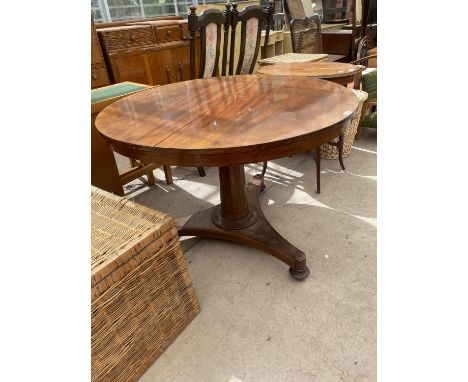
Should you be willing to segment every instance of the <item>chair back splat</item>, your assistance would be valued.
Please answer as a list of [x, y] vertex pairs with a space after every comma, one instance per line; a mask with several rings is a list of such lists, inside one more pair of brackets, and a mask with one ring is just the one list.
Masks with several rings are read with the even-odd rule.
[[293, 49], [294, 54], [295, 53], [319, 54], [323, 53], [322, 46], [322, 38], [320, 17], [317, 14], [309, 17], [305, 17], [302, 19], [295, 19], [291, 20], [290, 26]]
[[237, 11], [237, 4], [233, 3], [233, 10], [231, 16], [231, 44], [230, 55], [229, 74], [233, 75], [235, 41], [237, 24], [241, 22], [240, 52], [239, 59], [236, 70], [236, 74], [249, 74], [253, 73], [260, 48], [261, 36], [262, 30], [265, 26], [265, 38], [264, 42], [265, 50], [268, 45], [269, 38], [269, 34], [273, 19], [274, 8], [272, 0], [269, 1], [269, 6], [265, 8], [261, 6], [257, 5], [248, 6], [240, 12]]
[[[231, 17], [231, 4], [228, 3], [224, 12], [214, 9], [210, 9], [204, 10], [198, 17], [195, 12], [197, 7], [191, 5], [188, 17], [188, 24], [190, 43], [190, 79], [211, 77], [219, 75], [219, 64], [221, 40], [221, 30], [223, 29], [224, 33], [222, 65], [221, 75], [226, 75], [226, 73], [228, 37]], [[196, 73], [196, 42], [197, 32], [199, 32], [200, 40], [200, 62], [198, 76]]]

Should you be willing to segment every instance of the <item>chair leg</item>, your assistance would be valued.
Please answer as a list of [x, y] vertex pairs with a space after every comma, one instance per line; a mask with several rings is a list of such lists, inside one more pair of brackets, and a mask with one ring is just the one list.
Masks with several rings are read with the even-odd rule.
[[261, 176], [262, 174], [262, 177], [263, 179], [267, 170], [267, 163], [268, 163], [266, 160], [264, 163], [263, 161], [263, 166]]
[[[264, 160], [261, 174], [259, 174], [255, 175], [256, 178], [260, 178], [259, 177], [263, 180], [266, 172], [267, 170], [267, 166], [268, 162]], [[264, 182], [263, 181], [260, 189], [260, 192], [262, 192], [264, 191], [266, 187]]]
[[316, 193], [319, 194], [320, 194], [321, 190], [320, 189], [320, 163], [321, 159], [320, 152], [320, 146], [318, 146], [315, 150], [313, 154], [316, 168], [316, 180], [317, 188]]
[[345, 168], [343, 160], [343, 156], [344, 138], [344, 133], [340, 134], [338, 143], [339, 155], [339, 162], [342, 169], [343, 170], [345, 170]]
[[205, 177], [206, 175], [206, 173], [204, 167], [197, 167], [198, 172], [201, 177]]
[[153, 171], [149, 171], [147, 174], [148, 185], [153, 185], [157, 182], [156, 181]]
[[132, 158], [129, 158], [130, 164], [131, 167], [135, 167], [139, 166], [139, 165], [138, 161]]
[[163, 165], [164, 175], [165, 173], [166, 184], [168, 184], [169, 185], [173, 183], [173, 179], [172, 174], [171, 167], [167, 165]]

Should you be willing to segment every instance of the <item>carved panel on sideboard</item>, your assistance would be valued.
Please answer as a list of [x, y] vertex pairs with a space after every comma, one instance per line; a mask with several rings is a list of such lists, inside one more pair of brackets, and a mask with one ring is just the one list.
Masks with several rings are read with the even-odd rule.
[[162, 85], [189, 79], [189, 72], [190, 58], [187, 22], [183, 20], [158, 20], [156, 21], [147, 21], [133, 22], [123, 26], [114, 27], [98, 28], [99, 39], [104, 53], [108, 69], [113, 83], [128, 81], [138, 82], [150, 85]]

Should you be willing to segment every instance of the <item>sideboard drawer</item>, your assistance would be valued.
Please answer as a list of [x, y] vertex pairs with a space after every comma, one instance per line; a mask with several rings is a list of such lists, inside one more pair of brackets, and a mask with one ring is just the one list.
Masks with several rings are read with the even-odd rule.
[[157, 27], [156, 30], [157, 40], [158, 42], [162, 42], [180, 40], [181, 38], [180, 28], [178, 24], [174, 25]]
[[107, 85], [109, 84], [109, 82], [106, 69], [104, 68], [97, 68], [91, 70], [91, 87], [94, 88]]
[[102, 46], [107, 52], [124, 49], [140, 47], [155, 44], [155, 40], [153, 31], [150, 25], [140, 26], [126, 26], [102, 29], [98, 31]]

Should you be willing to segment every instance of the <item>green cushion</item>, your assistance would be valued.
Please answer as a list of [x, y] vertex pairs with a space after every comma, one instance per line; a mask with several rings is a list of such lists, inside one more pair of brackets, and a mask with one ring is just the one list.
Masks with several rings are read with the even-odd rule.
[[99, 89], [91, 90], [91, 104], [115, 97], [123, 95], [140, 90], [144, 89], [148, 87], [147, 85], [137, 85], [125, 82], [113, 85]]
[[367, 71], [363, 72], [362, 77], [362, 90], [368, 93], [368, 100], [372, 100], [376, 98], [377, 98], [377, 70], [373, 70], [371, 71]]
[[362, 124], [363, 127], [368, 127], [377, 129], [377, 112], [373, 112], [369, 114], [363, 119]]

